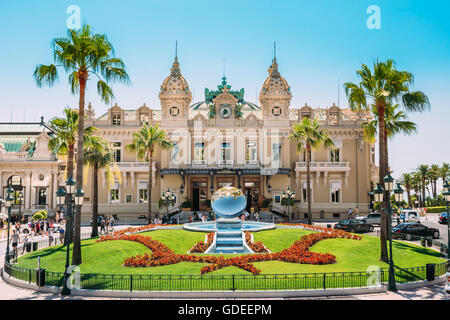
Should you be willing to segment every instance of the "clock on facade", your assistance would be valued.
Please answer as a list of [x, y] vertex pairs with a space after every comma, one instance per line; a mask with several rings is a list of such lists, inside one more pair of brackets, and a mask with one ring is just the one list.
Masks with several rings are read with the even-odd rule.
[[179, 108], [177, 107], [171, 107], [170, 110], [170, 115], [173, 116], [178, 116], [179, 112]]
[[220, 106], [218, 110], [219, 115], [224, 119], [228, 119], [232, 114], [232, 110], [231, 106], [227, 104], [224, 104]]

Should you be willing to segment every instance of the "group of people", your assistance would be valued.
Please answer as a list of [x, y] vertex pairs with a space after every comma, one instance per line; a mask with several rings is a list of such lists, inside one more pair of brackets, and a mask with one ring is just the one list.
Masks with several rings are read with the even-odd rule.
[[351, 207], [350, 209], [349, 207], [348, 214], [348, 219], [353, 219], [358, 217], [359, 215], [359, 211], [358, 207], [356, 207], [354, 212]]
[[115, 220], [113, 216], [112, 215], [108, 218], [102, 217], [101, 221], [100, 222], [100, 234], [108, 234], [109, 232], [113, 232], [113, 228]]

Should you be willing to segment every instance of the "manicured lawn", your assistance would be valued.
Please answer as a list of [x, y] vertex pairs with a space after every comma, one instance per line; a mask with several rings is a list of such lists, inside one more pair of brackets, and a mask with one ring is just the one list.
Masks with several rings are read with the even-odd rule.
[[[83, 288], [128, 290], [132, 287], [136, 290], [227, 290], [231, 288], [240, 289], [296, 289], [347, 286], [364, 286], [368, 276], [365, 272], [369, 266], [378, 266], [387, 268], [387, 264], [378, 261], [380, 243], [378, 238], [363, 235], [362, 240], [337, 239], [324, 240], [312, 246], [311, 251], [335, 254], [338, 262], [328, 265], [310, 265], [273, 261], [253, 263], [256, 267], [262, 270], [261, 275], [254, 276], [248, 272], [236, 267], [228, 267], [200, 276], [200, 269], [206, 264], [185, 262], [160, 267], [130, 268], [121, 266], [127, 257], [145, 253], [149, 251], [145, 246], [136, 242], [117, 240], [97, 243], [94, 238], [82, 241], [82, 253], [83, 263], [80, 267]], [[400, 268], [422, 266], [428, 263], [443, 263], [438, 252], [418, 246], [394, 242], [394, 261]], [[179, 254], [186, 253], [197, 241], [204, 241], [206, 233], [191, 232], [183, 230], [158, 230], [141, 234], [160, 241]], [[63, 272], [65, 263], [66, 247], [57, 246], [33, 252], [19, 258], [18, 266], [35, 269], [37, 265], [37, 257], [41, 256], [41, 266], [48, 271]], [[273, 253], [289, 247], [302, 236], [314, 232], [298, 229], [276, 229], [254, 233], [255, 241], [262, 241]], [[324, 277], [319, 273], [347, 272], [364, 272], [359, 278], [350, 277], [343, 274], [338, 276], [330, 275]], [[413, 281], [415, 276], [407, 273], [400, 274], [398, 270], [398, 281]], [[47, 282], [55, 285], [61, 285], [62, 276], [48, 276]], [[123, 277], [106, 276], [102, 278], [90, 276], [88, 273], [124, 275]], [[424, 270], [414, 273], [424, 279]], [[306, 273], [316, 273], [319, 275], [298, 275]], [[27, 280], [27, 274], [22, 274], [22, 279]], [[173, 278], [172, 275], [186, 275]]]
[[[367, 267], [372, 266], [377, 266], [387, 268], [388, 264], [379, 261], [380, 247], [380, 240], [375, 237], [363, 235], [362, 240], [338, 239], [330, 239], [321, 241], [314, 245], [310, 250], [316, 252], [324, 253], [329, 252], [336, 256], [337, 263], [326, 265], [313, 265], [289, 263], [278, 261], [272, 261], [253, 263], [256, 267], [261, 269], [265, 273], [275, 274], [276, 273], [308, 273], [362, 271], [366, 271]], [[434, 251], [430, 249], [415, 245], [407, 245], [401, 242], [393, 241], [393, 253], [395, 265], [402, 268], [409, 267], [423, 266], [428, 263], [440, 263], [444, 261], [440, 256], [439, 252]], [[276, 229], [267, 231], [254, 233], [254, 237], [255, 241], [262, 241], [266, 247], [273, 252], [277, 252], [291, 245], [294, 241], [299, 239], [301, 236], [313, 232], [309, 231], [296, 229]]]

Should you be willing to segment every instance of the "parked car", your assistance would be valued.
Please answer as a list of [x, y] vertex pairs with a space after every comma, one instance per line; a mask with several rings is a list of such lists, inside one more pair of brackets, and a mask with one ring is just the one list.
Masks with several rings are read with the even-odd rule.
[[355, 219], [358, 220], [363, 220], [370, 224], [375, 224], [380, 225], [381, 223], [381, 215], [378, 211], [374, 211], [376, 212], [371, 213], [366, 216], [360, 216]]
[[392, 237], [397, 239], [416, 240], [420, 237], [432, 237], [437, 240], [440, 236], [439, 230], [435, 228], [432, 228], [416, 222], [405, 222], [407, 223], [402, 223], [392, 228]]
[[403, 222], [420, 222], [419, 215], [419, 214], [416, 210], [402, 209], [400, 212], [400, 220]]
[[374, 230], [374, 226], [372, 224], [360, 219], [355, 219], [351, 220], [343, 220], [334, 225], [334, 228], [337, 229], [353, 233], [362, 232], [371, 232]]
[[442, 224], [446, 224], [448, 223], [447, 216], [447, 212], [442, 212], [439, 217], [438, 220], [439, 223]]

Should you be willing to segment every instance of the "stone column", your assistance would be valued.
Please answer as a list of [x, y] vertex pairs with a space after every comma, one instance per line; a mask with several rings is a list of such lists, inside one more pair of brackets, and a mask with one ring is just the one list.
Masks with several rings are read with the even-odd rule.
[[32, 203], [31, 196], [32, 192], [32, 172], [27, 172], [28, 178], [27, 190], [26, 193], [27, 193], [26, 198], [26, 209], [31, 209]]

